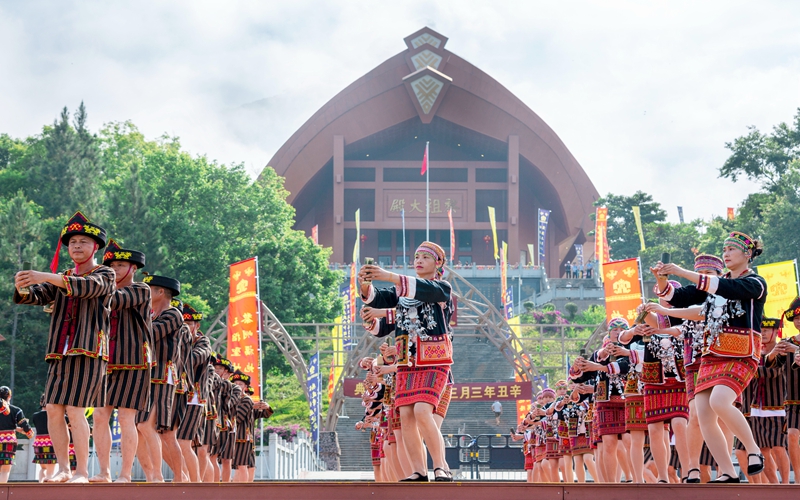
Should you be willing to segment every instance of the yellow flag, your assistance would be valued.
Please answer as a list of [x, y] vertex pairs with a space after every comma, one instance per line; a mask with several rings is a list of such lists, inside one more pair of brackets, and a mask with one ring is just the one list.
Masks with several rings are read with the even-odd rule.
[[340, 316], [334, 319], [335, 326], [332, 331], [332, 347], [334, 352], [329, 376], [328, 389], [328, 394], [329, 402], [332, 398], [336, 384], [341, 376], [344, 364], [344, 358], [343, 339], [342, 322], [343, 318]]
[[497, 236], [496, 225], [495, 208], [490, 206], [489, 205], [488, 209], [490, 221], [493, 237], [493, 243], [494, 255], [495, 261], [499, 259], [498, 245]]
[[360, 253], [360, 208], [355, 211], [356, 235], [356, 239], [354, 244], [353, 257], [353, 262], [356, 263], [359, 261]]
[[[756, 271], [766, 280], [768, 287], [768, 292], [763, 315], [770, 318], [782, 318], [784, 311], [788, 309], [793, 299], [798, 296], [797, 261], [785, 261], [778, 263], [759, 265]], [[797, 335], [798, 331], [792, 322], [784, 321], [783, 338], [788, 338]]]
[[528, 244], [528, 249], [530, 261], [530, 265], [533, 266], [534, 264], [534, 245], [532, 244]]
[[640, 206], [633, 206], [632, 208], [639, 237], [640, 240], [641, 250], [642, 251], [646, 250], [645, 240], [644, 239], [642, 225], [641, 221]]
[[505, 297], [507, 286], [507, 274], [508, 264], [507, 259], [508, 255], [507, 251], [508, 247], [505, 241], [502, 241], [502, 253], [500, 261], [501, 269], [501, 293], [503, 297], [503, 303], [505, 306]]

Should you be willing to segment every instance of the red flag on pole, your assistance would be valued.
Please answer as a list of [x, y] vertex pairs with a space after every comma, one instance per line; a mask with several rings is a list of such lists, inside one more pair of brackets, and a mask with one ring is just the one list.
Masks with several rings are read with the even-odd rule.
[[316, 225], [312, 227], [312, 232], [311, 230], [312, 235], [312, 239], [315, 244], [319, 245], [318, 232], [318, 225]]
[[426, 147], [422, 163], [421, 170], [421, 175], [425, 175], [428, 165], [428, 145], [426, 142]]

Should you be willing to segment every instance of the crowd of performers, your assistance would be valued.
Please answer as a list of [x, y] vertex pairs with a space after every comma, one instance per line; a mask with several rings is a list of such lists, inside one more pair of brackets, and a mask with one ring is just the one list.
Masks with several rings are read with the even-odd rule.
[[[138, 459], [148, 482], [163, 482], [162, 461], [172, 470], [174, 482], [227, 482], [231, 479], [242, 482], [253, 481], [255, 468], [254, 421], [271, 416], [272, 410], [266, 402], [253, 400], [249, 376], [235, 369], [230, 361], [212, 352], [209, 340], [199, 328], [204, 315], [178, 299], [181, 287], [179, 280], [164, 276], [146, 275], [141, 283], [134, 281], [135, 273], [145, 267], [145, 256], [141, 251], [121, 248], [113, 239], [108, 242], [105, 230], [78, 212], [70, 219], [61, 232], [52, 269], [57, 269], [59, 251], [64, 244], [74, 265], [61, 274], [27, 270], [16, 273], [14, 303], [43, 306], [52, 315], [45, 358], [48, 370], [40, 411], [32, 416], [36, 434], [20, 409], [11, 404], [11, 391], [0, 387], [0, 481], [7, 481], [15, 453], [17, 431], [34, 438], [34, 462], [41, 465], [43, 482], [111, 482], [110, 462], [112, 413], [116, 408], [121, 434], [122, 468], [115, 482], [130, 482], [134, 458]], [[88, 468], [91, 433], [99, 461], [99, 473], [90, 478]], [[93, 408], [93, 430], [89, 426], [85, 409]], [[104, 248], [101, 265], [97, 263], [96, 253]]]
[[[793, 301], [780, 319], [763, 317], [768, 285], [748, 265], [762, 252], [759, 241], [735, 231], [724, 241], [723, 256], [697, 255], [693, 271], [660, 262], [651, 269], [657, 281], [654, 291], [659, 302], [642, 305], [633, 327], [623, 318], [612, 319], [600, 350], [577, 358], [570, 371], [570, 378], [540, 392], [514, 438], [523, 440], [529, 482], [560, 482], [585, 481], [586, 469], [596, 482], [699, 482], [740, 483], [731, 455], [734, 449], [741, 470], [750, 483], [789, 483], [791, 469], [800, 472], [800, 366], [797, 337], [780, 340], [784, 318], [800, 328], [800, 297]], [[667, 280], [672, 274], [693, 284], [682, 287], [677, 281]], [[711, 482], [712, 468], [716, 468], [716, 478]]]
[[[449, 325], [453, 309], [450, 284], [442, 279], [446, 258], [444, 250], [433, 242], [424, 242], [416, 249], [414, 257], [415, 278], [392, 273], [373, 265], [364, 265], [358, 275], [362, 299], [366, 303], [360, 314], [368, 332], [380, 338], [394, 334], [394, 343], [380, 345], [380, 353], [360, 360], [361, 367], [367, 371], [363, 401], [365, 415], [355, 428], [371, 432], [372, 460], [376, 480], [386, 482], [428, 482], [427, 453], [433, 464], [433, 482], [451, 482], [453, 478], [446, 461], [444, 440], [440, 429], [447, 412], [452, 389], [452, 336]], [[373, 280], [395, 283], [389, 289], [376, 289], [372, 284]]]

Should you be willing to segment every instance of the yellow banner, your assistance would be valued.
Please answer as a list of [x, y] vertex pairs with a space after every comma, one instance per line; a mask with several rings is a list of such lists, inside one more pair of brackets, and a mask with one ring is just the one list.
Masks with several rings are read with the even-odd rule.
[[642, 302], [642, 293], [639, 275], [638, 259], [628, 259], [623, 261], [606, 262], [603, 267], [603, 282], [605, 294], [607, 321], [617, 317], [622, 317], [630, 323], [636, 318], [636, 309]]
[[608, 207], [596, 207], [596, 214], [595, 239], [595, 258], [598, 263], [598, 271], [600, 279], [604, 280], [603, 268], [603, 264], [609, 260], [609, 252], [606, 233], [607, 227]]
[[641, 250], [642, 251], [646, 250], [645, 240], [644, 239], [642, 226], [641, 219], [640, 206], [633, 206], [632, 208], [634, 216], [635, 222], [640, 240]]
[[528, 250], [529, 254], [530, 264], [532, 267], [534, 264], [534, 255], [535, 257], [534, 250], [534, 245], [532, 244], [528, 244]]
[[261, 390], [260, 367], [261, 359], [260, 336], [261, 332], [260, 321], [260, 306], [258, 292], [257, 258], [251, 258], [230, 265], [229, 305], [227, 327], [227, 346], [226, 355], [233, 365], [234, 369], [240, 370], [251, 377], [251, 387], [256, 391], [253, 399], [257, 401], [261, 398]]
[[[756, 271], [766, 280], [768, 287], [768, 293], [764, 309], [764, 317], [781, 318], [784, 312], [798, 294], [798, 285], [796, 261], [785, 261], [778, 263], [759, 265]], [[784, 321], [783, 338], [793, 337], [799, 333], [793, 322]]]
[[503, 305], [505, 305], [505, 299], [507, 287], [507, 276], [508, 266], [507, 257], [508, 259], [507, 245], [504, 240], [502, 243], [502, 252], [500, 261], [501, 271], [501, 292]]
[[[516, 401], [517, 421], [521, 422], [530, 410], [531, 404], [531, 400], [527, 399]], [[514, 332], [518, 339], [521, 339], [521, 333], [520, 316], [515, 316], [507, 321], [511, 330]], [[523, 352], [522, 344], [518, 342], [514, 342], [514, 348], [521, 356]], [[531, 383], [522, 381], [520, 376], [516, 373], [515, 378], [516, 383], [517, 382], [529, 384]]]
[[[493, 237], [493, 241], [494, 257], [496, 261], [499, 259], [498, 243], [497, 238], [495, 208], [490, 206], [488, 208], [489, 216]], [[505, 291], [503, 289], [503, 294]]]
[[329, 374], [328, 389], [328, 395], [329, 401], [332, 399], [335, 387], [337, 382], [341, 376], [344, 363], [344, 356], [343, 339], [342, 322], [343, 318], [340, 316], [334, 319], [336, 325], [332, 331], [332, 347], [334, 351], [331, 364], [331, 369]]

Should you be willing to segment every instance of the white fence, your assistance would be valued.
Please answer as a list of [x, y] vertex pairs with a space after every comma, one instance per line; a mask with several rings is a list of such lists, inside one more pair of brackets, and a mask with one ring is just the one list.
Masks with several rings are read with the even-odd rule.
[[[326, 465], [316, 457], [315, 445], [311, 440], [310, 435], [301, 431], [290, 443], [274, 433], [269, 435], [269, 443], [262, 448], [259, 442], [256, 448], [256, 480], [281, 480], [300, 479], [306, 477], [307, 473], [326, 470]], [[36, 481], [39, 467], [32, 463], [33, 453], [29, 440], [21, 439], [19, 444], [15, 460], [10, 476], [10, 481]], [[112, 477], [116, 478], [121, 467], [121, 454], [119, 448], [113, 448], [111, 454], [111, 469]], [[144, 473], [136, 459], [132, 473], [134, 481], [144, 481]], [[92, 449], [90, 458], [89, 471], [91, 476], [99, 470], [96, 455]], [[162, 470], [166, 481], [172, 480], [172, 471], [163, 463]]]

